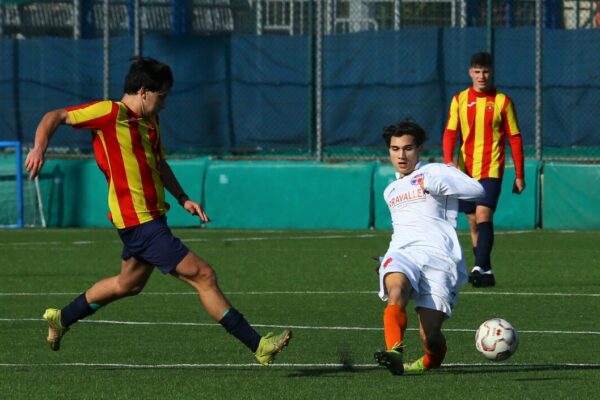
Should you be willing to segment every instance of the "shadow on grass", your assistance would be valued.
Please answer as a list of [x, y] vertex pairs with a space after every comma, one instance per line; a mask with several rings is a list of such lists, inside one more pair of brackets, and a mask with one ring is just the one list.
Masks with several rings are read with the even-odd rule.
[[365, 367], [364, 365], [356, 366], [354, 364], [352, 352], [347, 348], [338, 349], [339, 366], [320, 367], [304, 368], [296, 370], [288, 375], [290, 377], [318, 377], [338, 375], [350, 373], [364, 373], [381, 367], [375, 364], [371, 367]]
[[458, 374], [462, 375], [469, 374], [502, 373], [526, 372], [543, 371], [567, 371], [571, 370], [575, 371], [586, 370], [600, 370], [600, 365], [555, 364], [549, 363], [551, 364], [534, 364], [518, 365], [510, 364], [504, 365], [500, 364], [480, 365], [473, 365], [445, 366], [439, 370], [440, 373], [453, 374]]
[[[414, 374], [405, 374], [402, 379], [429, 376], [436, 374], [459, 375], [497, 373], [513, 373], [543, 371], [571, 371], [594, 370], [600, 370], [600, 365], [538, 364], [519, 365], [509, 364], [493, 364], [488, 366], [480, 365], [445, 366], [440, 369], [430, 373]], [[342, 375], [349, 373], [369, 373], [374, 370], [381, 370], [382, 374], [386, 372], [385, 368], [377, 365], [369, 366], [362, 365], [355, 367], [350, 363], [342, 363], [339, 367], [319, 368], [306, 368], [296, 370], [288, 375], [290, 377], [316, 377]], [[550, 380], [551, 378], [543, 378]]]
[[373, 365], [373, 367], [362, 367], [356, 368], [350, 365], [342, 365], [338, 367], [320, 368], [310, 368], [298, 369], [288, 375], [288, 377], [320, 377], [327, 376], [344, 375], [350, 373], [364, 373], [369, 372], [376, 369], [380, 369], [385, 373], [385, 369], [377, 365]]

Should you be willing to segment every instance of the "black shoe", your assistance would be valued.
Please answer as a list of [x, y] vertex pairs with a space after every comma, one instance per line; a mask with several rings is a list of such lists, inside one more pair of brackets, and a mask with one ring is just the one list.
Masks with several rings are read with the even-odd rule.
[[403, 375], [404, 371], [403, 356], [401, 345], [398, 344], [390, 350], [386, 351], [378, 351], [374, 353], [374, 358], [378, 364], [385, 367], [389, 370], [392, 375]]
[[483, 274], [478, 271], [473, 271], [469, 276], [469, 283], [471, 283], [473, 287], [491, 287], [495, 286], [495, 278], [493, 274]]
[[470, 283], [475, 287], [479, 287], [480, 285], [481, 277], [482, 275], [480, 271], [478, 270], [474, 270], [469, 274], [468, 281]]
[[495, 286], [495, 278], [493, 274], [482, 274], [480, 280], [480, 286], [478, 287], [491, 287]]

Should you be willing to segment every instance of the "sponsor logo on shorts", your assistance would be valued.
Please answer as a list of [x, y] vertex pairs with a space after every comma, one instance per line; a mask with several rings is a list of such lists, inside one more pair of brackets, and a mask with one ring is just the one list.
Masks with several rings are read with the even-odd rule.
[[385, 269], [393, 260], [393, 258], [391, 257], [387, 259], [383, 264], [383, 268]]

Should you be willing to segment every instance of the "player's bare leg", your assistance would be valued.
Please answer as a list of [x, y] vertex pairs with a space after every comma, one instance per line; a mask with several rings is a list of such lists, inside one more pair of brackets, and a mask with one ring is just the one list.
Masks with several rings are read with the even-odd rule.
[[251, 327], [242, 314], [232, 307], [218, 286], [216, 274], [210, 265], [197, 255], [190, 251], [178, 265], [172, 274], [196, 289], [203, 305], [210, 317], [217, 321], [231, 334], [243, 343], [254, 353], [258, 362], [266, 366], [272, 363], [276, 355], [286, 347], [291, 339], [292, 333], [289, 329], [277, 334], [269, 333], [262, 337]]
[[476, 214], [474, 213], [468, 213], [470, 214], [465, 214], [469, 225], [471, 240], [473, 249], [474, 248], [478, 247], [477, 246], [478, 233], [477, 226]]
[[52, 350], [56, 351], [60, 349], [61, 340], [72, 324], [92, 314], [101, 307], [111, 302], [127, 296], [135, 295], [141, 292], [153, 271], [151, 266], [133, 258], [122, 261], [120, 274], [100, 280], [61, 310], [54, 308], [50, 308], [45, 311], [43, 318], [48, 323], [48, 332], [47, 341]]
[[178, 265], [172, 274], [194, 288], [198, 293], [202, 303], [209, 316], [216, 321], [220, 320], [225, 312], [231, 308], [231, 305], [218, 286], [216, 274], [210, 265], [204, 260], [190, 251]]
[[136, 259], [132, 257], [127, 260], [123, 260], [121, 264], [121, 271], [118, 275], [102, 279], [96, 283], [85, 292], [85, 296], [88, 303], [92, 303], [99, 304], [103, 306], [120, 298], [132, 296], [139, 294], [144, 288], [154, 269], [151, 265]]

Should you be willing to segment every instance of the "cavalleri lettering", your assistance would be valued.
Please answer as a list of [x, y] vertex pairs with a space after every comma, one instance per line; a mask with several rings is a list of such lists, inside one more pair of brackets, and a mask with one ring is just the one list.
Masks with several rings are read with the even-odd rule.
[[414, 190], [398, 194], [388, 201], [388, 206], [391, 208], [399, 205], [403, 203], [425, 198], [426, 194], [422, 188], [419, 188]]

